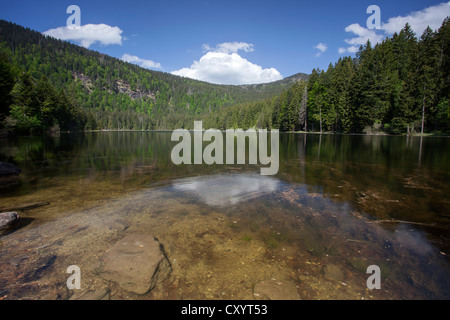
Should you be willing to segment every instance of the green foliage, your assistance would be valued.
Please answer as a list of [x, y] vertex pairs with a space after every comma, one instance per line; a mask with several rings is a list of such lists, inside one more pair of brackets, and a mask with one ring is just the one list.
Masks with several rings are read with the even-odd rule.
[[[131, 129], [135, 130], [162, 129], [172, 129], [187, 125], [185, 119], [197, 118], [232, 105], [264, 100], [280, 93], [291, 86], [297, 79], [306, 79], [307, 75], [299, 74], [274, 83], [236, 86], [228, 85], [217, 85], [176, 76], [171, 74], [144, 69], [137, 66], [106, 55], [77, 46], [68, 42], [60, 41], [0, 19], [0, 43], [10, 51], [9, 57], [13, 65], [25, 71], [36, 80], [45, 76], [58, 93], [61, 89], [71, 93], [72, 102], [83, 107], [90, 118], [88, 127], [92, 129], [94, 120], [96, 128], [109, 129]], [[60, 110], [59, 115], [66, 113], [74, 115], [72, 111]], [[63, 126], [73, 127], [65, 122]]]
[[302, 129], [304, 125], [304, 119], [301, 118], [302, 110], [301, 105], [307, 98], [305, 91], [307, 83], [300, 80], [287, 90], [280, 95], [273, 98], [262, 101], [244, 104], [240, 104], [227, 108], [223, 108], [213, 113], [203, 117], [204, 127], [220, 129], [238, 128], [247, 129], [251, 128], [270, 129], [278, 129], [284, 131], [298, 131]]
[[449, 85], [449, 45], [450, 35], [449, 18], [447, 18], [437, 33], [428, 28], [418, 40], [407, 23], [400, 33], [396, 34], [373, 47], [370, 42], [360, 48], [354, 59], [347, 57], [341, 58], [335, 65], [330, 64], [327, 70], [314, 69], [307, 84], [300, 81], [277, 96], [259, 103], [241, 104], [213, 113], [205, 119], [208, 126], [224, 129], [229, 128], [275, 128], [284, 131], [296, 131], [300, 130], [321, 132], [325, 131], [351, 133], [374, 133], [382, 131], [393, 134], [401, 134], [421, 131], [422, 116], [424, 116], [424, 131], [450, 132], [449, 111], [450, 90]]
[[11, 93], [12, 97], [12, 103], [9, 114], [12, 122], [14, 131], [21, 134], [32, 134], [41, 133], [49, 130], [55, 125], [59, 125], [59, 128], [63, 131], [84, 129], [87, 117], [82, 109], [71, 102], [75, 99], [69, 99], [63, 90], [58, 94], [44, 75], [38, 83], [28, 72], [22, 72], [18, 78]]
[[9, 111], [9, 107], [11, 103], [12, 99], [11, 92], [14, 86], [14, 79], [12, 73], [11, 67], [6, 54], [0, 51], [0, 122], [8, 115]]
[[302, 131], [358, 133], [384, 132], [396, 134], [419, 132], [423, 123], [425, 132], [450, 132], [450, 95], [449, 58], [450, 25], [447, 17], [438, 31], [427, 28], [419, 39], [408, 24], [398, 33], [374, 46], [369, 42], [360, 48], [355, 58], [344, 57], [324, 70], [314, 69], [310, 76], [299, 74], [274, 83], [242, 86], [217, 85], [150, 70], [62, 41], [54, 39], [5, 21], [0, 20], [0, 117], [8, 114], [10, 105], [12, 119], [18, 131], [41, 132], [57, 125], [63, 130], [127, 129], [136, 130], [150, 130], [183, 128], [192, 129], [194, 120], [204, 120], [204, 128], [264, 128], [285, 131]]
[[16, 132], [21, 133], [38, 133], [42, 131], [42, 124], [37, 115], [31, 115], [27, 114], [28, 112], [27, 107], [25, 106], [11, 105], [11, 117], [15, 120], [14, 124]]
[[424, 123], [424, 131], [449, 132], [449, 121], [446, 115], [450, 97], [449, 82], [449, 45], [450, 35], [449, 18], [446, 18], [437, 33], [428, 28], [418, 40], [407, 23], [400, 33], [396, 34], [373, 47], [369, 42], [360, 48], [354, 60], [348, 57], [339, 60], [334, 66], [330, 65], [327, 71], [313, 70], [308, 85], [308, 118], [309, 130], [320, 131], [324, 130], [354, 133], [373, 132], [380, 128], [389, 133], [400, 134], [421, 131], [422, 116]]

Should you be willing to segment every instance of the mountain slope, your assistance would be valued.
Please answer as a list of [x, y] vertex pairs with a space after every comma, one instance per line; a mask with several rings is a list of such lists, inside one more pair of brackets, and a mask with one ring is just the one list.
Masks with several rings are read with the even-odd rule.
[[52, 85], [57, 89], [63, 89], [69, 92], [71, 97], [94, 117], [99, 128], [120, 129], [170, 129], [187, 126], [194, 117], [211, 113], [221, 108], [241, 103], [247, 103], [266, 99], [279, 94], [291, 87], [297, 80], [309, 78], [307, 74], [298, 74], [282, 80], [265, 84], [231, 86], [233, 85], [217, 85], [181, 77], [166, 73], [145, 69], [109, 56], [67, 42], [44, 36], [40, 33], [0, 19], [0, 49], [7, 54], [17, 73], [21, 70], [27, 71], [37, 81], [43, 76], [47, 77]]

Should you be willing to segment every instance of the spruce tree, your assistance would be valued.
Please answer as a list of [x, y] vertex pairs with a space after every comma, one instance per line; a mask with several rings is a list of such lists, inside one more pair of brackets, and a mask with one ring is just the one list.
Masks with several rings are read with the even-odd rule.
[[0, 54], [0, 122], [9, 114], [10, 106], [12, 101], [12, 97], [11, 92], [14, 86], [14, 81], [11, 70], [11, 67], [7, 57], [2, 51]]

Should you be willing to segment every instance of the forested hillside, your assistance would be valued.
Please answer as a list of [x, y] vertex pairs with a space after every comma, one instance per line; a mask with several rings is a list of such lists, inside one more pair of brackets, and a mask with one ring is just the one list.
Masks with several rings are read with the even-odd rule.
[[209, 128], [227, 129], [230, 128], [241, 128], [245, 129], [252, 128], [259, 128], [278, 129], [282, 131], [301, 131], [305, 130], [306, 109], [307, 97], [307, 82], [301, 80], [296, 82], [293, 86], [279, 95], [269, 99], [248, 104], [238, 104], [228, 108], [221, 109], [214, 113], [204, 117], [205, 124], [204, 127]]
[[370, 42], [361, 47], [355, 58], [344, 57], [334, 64], [330, 64], [327, 70], [314, 69], [307, 84], [303, 82], [298, 83], [275, 98], [260, 102], [240, 105], [220, 110], [206, 118], [207, 125], [224, 129], [230, 127], [258, 127], [277, 128], [283, 131], [299, 131], [358, 133], [387, 133], [394, 134], [421, 133], [423, 124], [424, 132], [450, 133], [450, 46], [450, 21], [448, 17], [436, 32], [428, 28], [418, 39], [408, 24], [397, 34], [372, 47]]
[[382, 131], [395, 134], [414, 132], [421, 132], [423, 119], [425, 132], [450, 132], [450, 80], [449, 76], [450, 66], [450, 25], [448, 17], [436, 33], [428, 27], [418, 39], [408, 24], [400, 32], [372, 47], [370, 43], [360, 49], [355, 59], [343, 58], [326, 70], [313, 70], [308, 86], [308, 112], [310, 124], [316, 130], [320, 127], [327, 131], [352, 132], [364, 132], [368, 133]]
[[[15, 83], [15, 96], [22, 95], [22, 101], [13, 101], [12, 118], [21, 114], [17, 104], [26, 109], [29, 119], [18, 119], [23, 130], [28, 124], [32, 130], [47, 129], [53, 118], [60, 122], [60, 117], [56, 116], [57, 96], [65, 95], [61, 99], [68, 97], [73, 106], [67, 107], [80, 118], [68, 126], [63, 125], [64, 129], [75, 128], [98, 129], [133, 129], [137, 130], [160, 129], [171, 129], [191, 126], [194, 118], [237, 103], [251, 102], [265, 99], [281, 93], [283, 89], [289, 88], [296, 80], [308, 78], [307, 74], [300, 74], [275, 82], [266, 84], [234, 86], [228, 85], [217, 85], [176, 76], [166, 73], [144, 69], [117, 59], [67, 42], [44, 36], [40, 33], [5, 21], [0, 20], [0, 52], [3, 68], [10, 64], [11, 74]], [[41, 97], [41, 100], [53, 100], [47, 104], [47, 111], [36, 113], [38, 106], [24, 106], [26, 93], [36, 92], [38, 86], [51, 87], [51, 98]], [[30, 104], [43, 104], [36, 101]], [[47, 119], [41, 115], [48, 114]], [[83, 109], [75, 108], [80, 105]]]
[[135, 130], [192, 128], [194, 120], [205, 120], [204, 128], [275, 128], [285, 131], [404, 134], [418, 132], [450, 133], [450, 93], [449, 64], [450, 20], [447, 16], [438, 30], [426, 29], [419, 38], [407, 24], [399, 33], [374, 46], [369, 42], [361, 47], [355, 58], [344, 57], [324, 70], [314, 69], [311, 75], [298, 74], [280, 81], [267, 84], [236, 86], [216, 85], [141, 68], [114, 58], [65, 42], [46, 37], [41, 34], [4, 21], [0, 21], [0, 91], [4, 92], [0, 100], [1, 114], [7, 118], [6, 125], [22, 132], [30, 131], [38, 132], [57, 124], [64, 130], [103, 129], [131, 129]]

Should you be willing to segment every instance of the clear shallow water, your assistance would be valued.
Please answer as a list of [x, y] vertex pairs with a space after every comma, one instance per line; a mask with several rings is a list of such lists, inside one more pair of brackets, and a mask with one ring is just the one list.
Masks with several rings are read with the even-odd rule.
[[272, 193], [278, 190], [280, 180], [266, 176], [262, 176], [247, 174], [234, 174], [232, 175], [227, 175], [199, 177], [181, 179], [173, 181], [173, 186], [174, 190], [194, 195], [202, 202], [210, 206], [219, 207], [235, 206]]
[[[174, 143], [170, 141], [170, 133], [156, 132], [135, 133], [105, 132], [82, 134], [66, 134], [54, 138], [26, 137], [0, 141], [0, 160], [14, 163], [23, 170], [19, 180], [1, 188], [0, 209], [22, 204], [47, 201], [49, 205], [22, 212], [23, 223], [17, 231], [0, 237], [0, 298], [67, 299], [71, 294], [65, 287], [67, 265], [78, 264], [84, 271], [83, 283], [90, 289], [107, 287], [112, 299], [254, 299], [254, 285], [269, 278], [294, 283], [302, 299], [437, 299], [450, 297], [449, 257], [450, 213], [449, 193], [450, 159], [449, 138], [424, 138], [408, 137], [280, 134], [280, 170], [276, 176], [261, 177], [257, 166], [202, 165], [174, 166], [169, 158]], [[163, 242], [174, 270], [165, 283], [144, 296], [136, 296], [101, 280], [95, 272], [99, 257], [113, 244], [129, 232], [151, 233]], [[383, 289], [368, 291], [366, 268], [373, 263], [381, 267]]]

